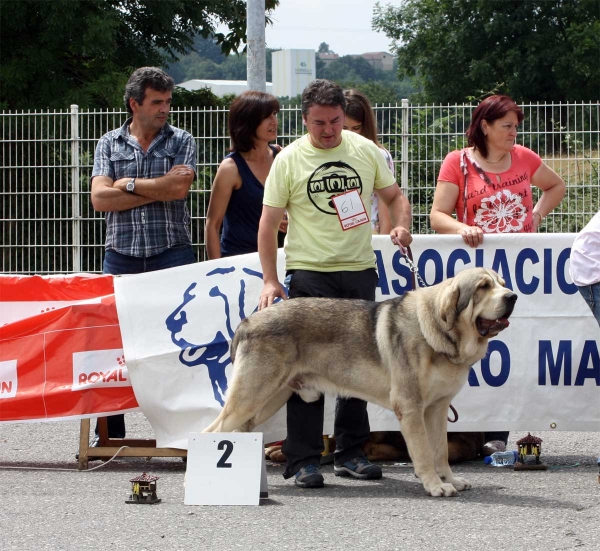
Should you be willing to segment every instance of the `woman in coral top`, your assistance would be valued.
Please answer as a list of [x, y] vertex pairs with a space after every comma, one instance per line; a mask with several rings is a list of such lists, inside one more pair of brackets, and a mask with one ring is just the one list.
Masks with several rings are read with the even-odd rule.
[[[543, 219], [560, 203], [565, 193], [565, 182], [531, 150], [515, 143], [518, 127], [524, 117], [522, 110], [510, 97], [503, 95], [493, 95], [482, 101], [474, 111], [470, 125], [467, 131], [468, 147], [448, 154], [441, 167], [430, 215], [431, 228], [442, 234], [459, 233], [467, 245], [475, 247], [482, 243], [485, 233], [513, 233], [536, 232]], [[531, 185], [538, 187], [542, 192], [539, 200], [534, 206]]]
[[[475, 110], [466, 133], [468, 144], [467, 148], [449, 153], [441, 166], [430, 216], [431, 228], [442, 234], [460, 234], [465, 244], [475, 248], [482, 243], [486, 233], [513, 233], [536, 232], [543, 219], [560, 203], [565, 193], [565, 183], [553, 170], [543, 163], [540, 157], [528, 148], [516, 144], [517, 130], [524, 117], [522, 110], [510, 97], [503, 95], [493, 95], [482, 101]], [[485, 432], [484, 456], [506, 449], [509, 432]], [[534, 206], [531, 185], [538, 187], [543, 192]]]

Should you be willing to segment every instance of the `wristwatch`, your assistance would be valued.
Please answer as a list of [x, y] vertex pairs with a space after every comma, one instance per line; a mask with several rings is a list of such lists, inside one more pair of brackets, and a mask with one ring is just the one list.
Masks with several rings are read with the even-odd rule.
[[135, 179], [133, 178], [129, 180], [126, 185], [126, 191], [132, 193], [136, 192], [135, 191]]

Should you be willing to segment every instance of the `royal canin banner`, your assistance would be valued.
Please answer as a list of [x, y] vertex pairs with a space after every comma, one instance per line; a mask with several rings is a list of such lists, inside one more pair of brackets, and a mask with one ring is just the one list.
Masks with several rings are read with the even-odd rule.
[[113, 277], [83, 274], [64, 276], [24, 276], [0, 275], [0, 422], [30, 421], [85, 418], [139, 409], [127, 372], [114, 296]]

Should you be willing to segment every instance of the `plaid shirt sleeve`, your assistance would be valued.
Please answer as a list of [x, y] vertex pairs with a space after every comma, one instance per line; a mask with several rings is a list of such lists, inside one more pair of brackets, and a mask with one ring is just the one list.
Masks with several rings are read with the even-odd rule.
[[196, 145], [193, 136], [187, 132], [183, 132], [183, 134], [179, 148], [174, 159], [174, 165], [184, 165], [188, 166], [194, 170], [195, 174], [197, 170], [196, 165]]
[[92, 178], [96, 176], [105, 176], [110, 177], [114, 182], [115, 176], [113, 164], [110, 160], [111, 152], [110, 141], [107, 135], [104, 135], [99, 141], [95, 150], [94, 165], [91, 177]]

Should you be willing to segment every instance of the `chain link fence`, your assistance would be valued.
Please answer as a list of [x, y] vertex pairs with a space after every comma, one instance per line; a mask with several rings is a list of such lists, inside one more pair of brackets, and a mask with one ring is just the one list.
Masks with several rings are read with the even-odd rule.
[[[0, 246], [3, 273], [41, 274], [79, 272], [101, 272], [105, 229], [103, 214], [93, 211], [90, 200], [90, 180], [96, 143], [105, 132], [122, 125], [128, 116], [125, 111], [80, 110], [74, 105], [67, 111], [1, 112], [1, 118], [0, 162], [2, 210], [0, 220], [2, 235]], [[521, 106], [526, 115], [517, 141], [537, 152], [549, 166], [561, 175], [567, 185], [567, 195], [559, 207], [545, 219], [542, 232], [578, 232], [599, 208], [600, 194], [600, 103], [540, 103]], [[413, 233], [418, 234], [431, 233], [428, 218], [440, 164], [448, 152], [465, 145], [464, 135], [474, 106], [468, 105], [413, 105], [405, 100], [399, 105], [375, 106], [381, 140], [395, 160], [397, 180], [410, 199], [413, 209]], [[172, 110], [170, 123], [195, 135], [198, 154], [197, 177], [189, 196], [192, 238], [199, 262], [205, 260], [204, 225], [212, 181], [219, 164], [228, 151], [227, 109], [190, 109]], [[283, 106], [279, 116], [279, 143], [284, 146], [303, 134], [302, 119], [299, 107]]]

